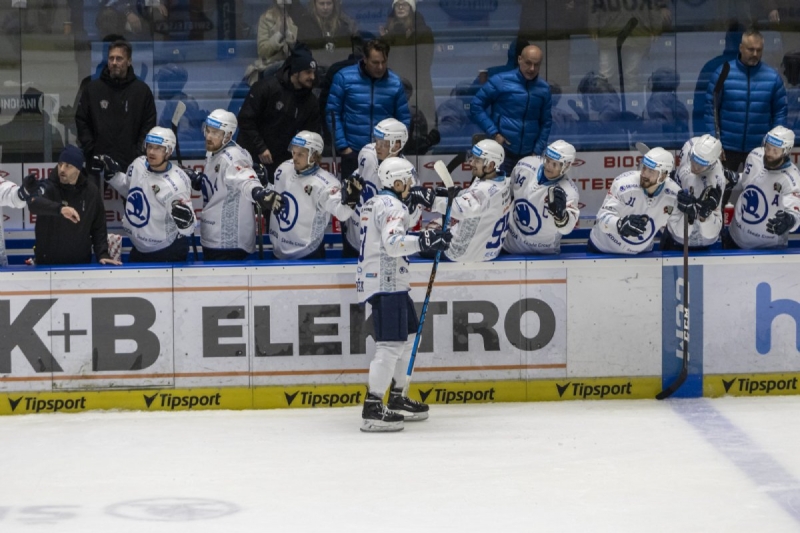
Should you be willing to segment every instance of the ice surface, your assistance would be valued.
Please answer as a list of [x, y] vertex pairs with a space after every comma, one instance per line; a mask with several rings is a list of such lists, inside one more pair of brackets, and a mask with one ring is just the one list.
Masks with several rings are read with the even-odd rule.
[[0, 418], [0, 532], [151, 532], [412, 532], [440, 531], [480, 532], [784, 532], [800, 530], [800, 421], [800, 397], [773, 397], [656, 401], [565, 402], [479, 405], [433, 405], [430, 420], [408, 424], [397, 434], [361, 434], [359, 408], [255, 411], [217, 411], [172, 413], [92, 412], [74, 415], [26, 415]]

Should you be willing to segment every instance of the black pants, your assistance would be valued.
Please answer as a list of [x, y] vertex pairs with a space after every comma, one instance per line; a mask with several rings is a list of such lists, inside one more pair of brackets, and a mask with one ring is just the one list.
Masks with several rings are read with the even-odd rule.
[[742, 166], [746, 160], [750, 152], [742, 152], [725, 150], [725, 159], [726, 160], [722, 161], [724, 168], [734, 171], [738, 171], [740, 166]]
[[167, 247], [153, 252], [141, 252], [134, 247], [131, 251], [129, 258], [129, 263], [146, 263], [150, 262], [155, 263], [184, 262], [187, 260], [189, 248], [189, 238], [179, 235], [174, 242]]
[[727, 250], [731, 250], [742, 249], [736, 243], [731, 236], [728, 227], [724, 227], [722, 230], [721, 235], [722, 248]]
[[340, 155], [340, 174], [343, 179], [350, 176], [358, 167], [358, 151], [354, 150], [350, 153], [345, 155]]
[[239, 249], [219, 249], [203, 248], [203, 257], [204, 261], [241, 261], [246, 259], [249, 255], [245, 250]]
[[506, 176], [510, 176], [514, 168], [518, 162], [523, 156], [519, 154], [515, 154], [510, 152], [506, 150], [503, 164], [501, 165], [499, 170], [505, 173]]

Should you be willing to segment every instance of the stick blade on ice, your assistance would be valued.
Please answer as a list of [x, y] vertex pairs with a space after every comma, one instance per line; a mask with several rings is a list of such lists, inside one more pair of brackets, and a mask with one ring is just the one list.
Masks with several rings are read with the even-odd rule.
[[452, 188], [454, 185], [452, 178], [445, 164], [441, 160], [437, 160], [434, 164], [434, 169], [446, 186], [448, 188]]
[[171, 121], [172, 124], [176, 129], [180, 121], [186, 110], [186, 106], [184, 102], [178, 101], [174, 112]]

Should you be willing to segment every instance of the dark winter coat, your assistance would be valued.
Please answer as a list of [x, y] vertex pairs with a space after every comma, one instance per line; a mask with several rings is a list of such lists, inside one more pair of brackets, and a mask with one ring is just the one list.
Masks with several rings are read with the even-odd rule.
[[552, 125], [551, 110], [551, 95], [550, 86], [539, 76], [532, 80], [525, 79], [517, 69], [493, 76], [481, 88], [473, 99], [470, 107], [471, 119], [491, 138], [500, 133], [510, 144], [503, 146], [506, 150], [518, 155], [542, 154], [546, 146]]
[[373, 79], [364, 69], [362, 61], [358, 64], [343, 68], [335, 75], [328, 99], [325, 120], [331, 128], [331, 111], [336, 115], [335, 136], [336, 148], [340, 151], [349, 147], [356, 152], [372, 141], [373, 127], [383, 120], [392, 117], [405, 124], [408, 129], [411, 124], [410, 112], [403, 85], [399, 77], [388, 68], [382, 79]]
[[[787, 97], [781, 76], [776, 70], [762, 62], [753, 67], [746, 66], [739, 59], [729, 60], [730, 70], [719, 99], [719, 118], [723, 149], [740, 152], [748, 152], [761, 145], [765, 134], [777, 125], [787, 126]], [[714, 88], [721, 72], [721, 64], [710, 78], [706, 93], [706, 105], [704, 117], [706, 132], [713, 136], [715, 132], [713, 102]]]
[[93, 155], [108, 154], [125, 168], [137, 157], [142, 154], [142, 144], [146, 135], [156, 124], [156, 110], [153, 95], [148, 85], [136, 78], [131, 67], [123, 80], [112, 79], [107, 68], [104, 68], [99, 79], [90, 81], [82, 94], [79, 106], [76, 113], [76, 123], [80, 144], [88, 161]]
[[[101, 195], [95, 184], [82, 171], [75, 186], [64, 185], [59, 180], [57, 169], [53, 169], [47, 179], [41, 182], [40, 195], [29, 203], [31, 213], [37, 216], [35, 231], [35, 260], [37, 264], [91, 264], [93, 248], [97, 259], [109, 258], [104, 203]], [[66, 206], [71, 207], [78, 212], [80, 220], [77, 224], [63, 217], [61, 209]]]
[[289, 79], [288, 69], [282, 69], [277, 75], [256, 82], [251, 88], [238, 115], [239, 129], [238, 144], [250, 153], [254, 161], [258, 161], [258, 155], [269, 149], [275, 162], [289, 159], [287, 151], [292, 137], [298, 132], [304, 130], [321, 133], [320, 107], [317, 98], [309, 89], [295, 89]]

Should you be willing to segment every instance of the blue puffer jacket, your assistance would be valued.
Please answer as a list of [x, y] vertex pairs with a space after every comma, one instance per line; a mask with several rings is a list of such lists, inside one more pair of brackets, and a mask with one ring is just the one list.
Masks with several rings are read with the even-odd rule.
[[400, 121], [410, 128], [411, 118], [407, 100], [402, 83], [399, 77], [388, 69], [385, 75], [379, 79], [372, 78], [364, 71], [362, 63], [343, 68], [334, 76], [326, 108], [325, 116], [329, 129], [333, 130], [331, 123], [331, 111], [336, 115], [335, 137], [336, 147], [339, 151], [349, 148], [356, 152], [372, 141], [373, 127], [382, 120], [391, 117]]
[[[724, 84], [720, 99], [719, 115], [722, 145], [724, 149], [739, 152], [748, 152], [761, 145], [765, 134], [774, 127], [779, 125], [786, 126], [787, 118], [787, 97], [781, 76], [776, 70], [762, 62], [753, 67], [745, 66], [738, 58], [728, 62], [730, 66], [729, 74]], [[704, 120], [707, 133], [714, 135], [713, 92], [722, 68], [721, 64], [711, 77], [707, 87]]]
[[549, 85], [539, 77], [529, 81], [524, 78], [518, 69], [495, 75], [483, 86], [473, 99], [470, 108], [471, 120], [484, 130], [490, 138], [499, 133], [510, 143], [504, 146], [506, 150], [518, 155], [542, 154], [546, 146], [552, 124], [551, 113], [551, 94]]

